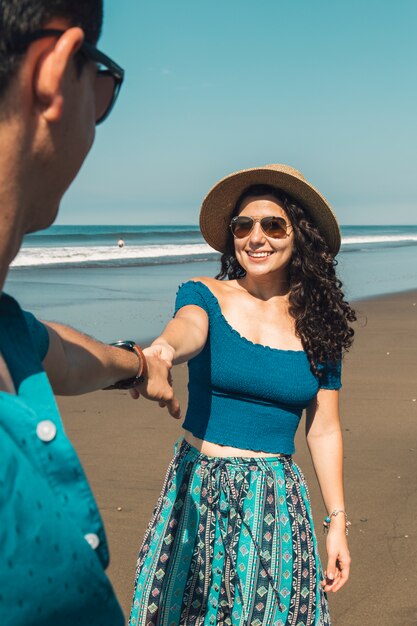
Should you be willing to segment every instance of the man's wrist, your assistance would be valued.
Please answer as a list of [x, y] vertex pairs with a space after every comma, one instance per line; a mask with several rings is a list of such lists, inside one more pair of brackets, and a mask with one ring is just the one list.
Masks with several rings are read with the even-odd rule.
[[135, 376], [121, 380], [112, 385], [105, 387], [105, 390], [117, 389], [121, 389], [125, 390], [133, 388], [144, 382], [148, 374], [148, 370], [146, 358], [140, 346], [131, 340], [122, 340], [109, 345], [135, 353], [138, 360], [138, 368]]

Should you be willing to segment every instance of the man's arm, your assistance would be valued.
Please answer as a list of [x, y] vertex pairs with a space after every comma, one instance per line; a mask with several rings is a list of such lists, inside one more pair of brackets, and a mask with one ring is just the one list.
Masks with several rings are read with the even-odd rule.
[[[58, 395], [77, 395], [105, 388], [121, 380], [132, 378], [141, 373], [142, 366], [136, 353], [104, 344], [86, 335], [67, 326], [50, 322], [43, 322], [48, 331], [49, 339], [49, 348], [44, 360], [43, 364], [54, 392]], [[165, 403], [172, 416], [180, 418], [180, 408], [169, 381], [170, 366], [164, 361], [154, 356], [146, 356], [148, 372], [145, 381], [138, 386], [139, 393], [149, 399]]]

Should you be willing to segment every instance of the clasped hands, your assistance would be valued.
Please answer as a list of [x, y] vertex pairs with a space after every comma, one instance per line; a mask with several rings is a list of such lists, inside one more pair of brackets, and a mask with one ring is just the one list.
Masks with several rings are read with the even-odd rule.
[[172, 376], [171, 372], [174, 356], [174, 350], [167, 344], [158, 343], [144, 349], [143, 352], [146, 358], [148, 369], [148, 374], [146, 380], [136, 387], [129, 390], [130, 395], [133, 399], [137, 399], [142, 396], [150, 400], [158, 401], [160, 407], [167, 407], [170, 415], [176, 419], [181, 419], [181, 411], [179, 402], [174, 393], [172, 386]]

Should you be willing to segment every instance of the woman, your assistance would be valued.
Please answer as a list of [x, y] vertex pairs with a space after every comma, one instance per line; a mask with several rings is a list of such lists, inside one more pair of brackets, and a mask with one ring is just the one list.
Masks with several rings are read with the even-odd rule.
[[[354, 313], [344, 299], [340, 282], [335, 276], [335, 256], [340, 246], [340, 231], [328, 202], [295, 170], [285, 165], [273, 165], [234, 173], [218, 183], [204, 200], [200, 217], [201, 230], [208, 244], [223, 253], [220, 274], [215, 278], [197, 278], [182, 285], [177, 293], [176, 314], [148, 351], [174, 363], [189, 362], [189, 402], [184, 424], [185, 436], [169, 468], [162, 491], [139, 554], [131, 625], [269, 625], [330, 624], [326, 592], [339, 590], [348, 579], [350, 561], [342, 476], [342, 440], [338, 409], [341, 355], [352, 344]], [[323, 579], [313, 526], [307, 487], [301, 472], [292, 459], [294, 436], [304, 407], [307, 415], [306, 426], [307, 440], [327, 511], [327, 569]]]

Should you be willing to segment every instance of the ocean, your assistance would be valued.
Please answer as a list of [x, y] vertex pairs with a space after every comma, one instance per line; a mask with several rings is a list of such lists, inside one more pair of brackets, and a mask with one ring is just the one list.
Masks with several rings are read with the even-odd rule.
[[[21, 304], [42, 318], [70, 324], [105, 341], [127, 338], [147, 342], [159, 333], [172, 313], [173, 302], [178, 285], [191, 277], [216, 274], [219, 266], [219, 254], [206, 245], [196, 225], [169, 226], [53, 226], [46, 230], [26, 236], [21, 250], [11, 266], [5, 290], [18, 299]], [[417, 288], [417, 226], [342, 226], [342, 247], [338, 257], [338, 269], [347, 297], [351, 300]]]

